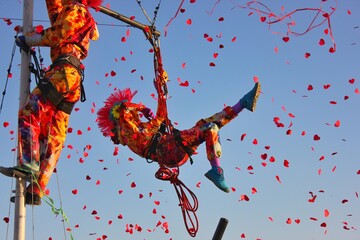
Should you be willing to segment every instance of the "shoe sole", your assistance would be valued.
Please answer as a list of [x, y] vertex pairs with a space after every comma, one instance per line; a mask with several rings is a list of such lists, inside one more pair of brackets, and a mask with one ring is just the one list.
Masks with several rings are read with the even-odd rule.
[[249, 109], [252, 113], [253, 112], [255, 111], [258, 99], [261, 92], [261, 87], [260, 82], [257, 82], [255, 88], [256, 86], [256, 90], [255, 95], [253, 99], [253, 102], [252, 107], [253, 108]]
[[0, 166], [0, 173], [1, 173], [6, 176], [10, 177], [14, 177], [20, 179], [24, 179], [29, 182], [32, 180], [32, 176], [30, 175], [13, 168], [9, 168]]
[[214, 183], [215, 186], [224, 192], [229, 193], [230, 191], [230, 189], [226, 189], [220, 188], [222, 187], [218, 185], [216, 181], [213, 180], [210, 174], [206, 173], [203, 175], [210, 180], [210, 181]]

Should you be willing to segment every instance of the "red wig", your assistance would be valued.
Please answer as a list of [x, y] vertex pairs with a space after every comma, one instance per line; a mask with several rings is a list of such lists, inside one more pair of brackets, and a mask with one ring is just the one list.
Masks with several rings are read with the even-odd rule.
[[98, 125], [100, 129], [104, 136], [111, 136], [112, 134], [112, 130], [114, 129], [119, 118], [119, 116], [117, 116], [117, 110], [121, 105], [124, 102], [131, 102], [132, 99], [137, 92], [137, 90], [136, 89], [133, 93], [130, 88], [127, 88], [123, 90], [118, 90], [109, 96], [105, 102], [105, 106], [99, 109], [98, 114], [97, 112], [98, 118]]

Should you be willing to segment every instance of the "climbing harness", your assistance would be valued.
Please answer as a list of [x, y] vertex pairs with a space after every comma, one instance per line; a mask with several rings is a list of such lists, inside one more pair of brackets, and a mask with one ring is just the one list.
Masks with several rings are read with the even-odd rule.
[[[30, 49], [30, 53], [33, 58], [34, 62], [30, 67], [30, 71], [35, 75], [36, 83], [45, 98], [55, 105], [59, 110], [63, 111], [68, 114], [70, 114], [75, 104], [71, 102], [65, 101], [63, 94], [59, 92], [55, 87], [48, 79], [44, 77], [45, 71], [41, 68], [35, 51], [31, 50]], [[49, 70], [51, 70], [57, 66], [61, 66], [65, 64], [68, 64], [74, 67], [79, 73], [81, 77], [80, 87], [81, 89], [81, 102], [84, 102], [86, 100], [85, 93], [83, 85], [84, 77], [84, 73], [83, 66], [79, 60], [75, 57], [71, 55], [61, 55], [54, 61]]]

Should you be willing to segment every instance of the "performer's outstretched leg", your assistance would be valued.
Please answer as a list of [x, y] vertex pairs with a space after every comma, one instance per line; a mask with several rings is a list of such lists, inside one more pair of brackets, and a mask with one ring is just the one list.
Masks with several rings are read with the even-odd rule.
[[[207, 132], [205, 136], [206, 145], [207, 153], [208, 158], [212, 167], [205, 175], [208, 179], [212, 181], [218, 188], [225, 192], [230, 192], [230, 188], [227, 185], [225, 181], [223, 169], [220, 167], [221, 147], [219, 135], [219, 129], [228, 123], [238, 115], [244, 108], [249, 110], [253, 112], [256, 107], [256, 103], [260, 93], [260, 84], [256, 83], [253, 89], [241, 98], [237, 104], [230, 108], [229, 107], [225, 108], [222, 112], [216, 114], [209, 118], [205, 119], [205, 121], [214, 120], [213, 124], [215, 123], [216, 125], [210, 128]], [[209, 125], [208, 122], [205, 126]]]

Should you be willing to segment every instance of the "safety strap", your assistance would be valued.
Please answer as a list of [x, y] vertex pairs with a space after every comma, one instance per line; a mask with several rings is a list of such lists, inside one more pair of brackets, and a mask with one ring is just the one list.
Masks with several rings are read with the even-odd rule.
[[[57, 107], [57, 109], [62, 111], [68, 114], [72, 114], [71, 113], [75, 104], [76, 103], [69, 102], [64, 100], [64, 97], [55, 87], [48, 79], [44, 78], [45, 72], [41, 70], [39, 62], [36, 56], [35, 51], [31, 50], [31, 54], [33, 57], [35, 65], [31, 65], [30, 70], [35, 76], [37, 85], [41, 91], [44, 97]], [[80, 61], [75, 57], [71, 55], [63, 55], [58, 57], [50, 67], [52, 69], [59, 65], [68, 64], [76, 68], [79, 73], [81, 77], [80, 87], [81, 89], [81, 100], [82, 102], [86, 100], [84, 88], [82, 83], [84, 79], [84, 73], [82, 65]]]

